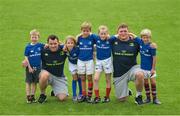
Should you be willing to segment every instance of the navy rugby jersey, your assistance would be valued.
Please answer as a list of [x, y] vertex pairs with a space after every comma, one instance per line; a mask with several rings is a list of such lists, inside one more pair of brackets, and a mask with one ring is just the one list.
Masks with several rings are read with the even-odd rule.
[[43, 49], [41, 53], [42, 65], [42, 69], [46, 70], [52, 74], [58, 77], [64, 77], [64, 66], [66, 58], [67, 57], [65, 52], [63, 52], [62, 48], [59, 46], [58, 50], [55, 52], [51, 52], [49, 48]]
[[122, 76], [124, 74], [130, 70], [133, 66], [137, 64], [136, 58], [138, 54], [139, 50], [139, 46], [138, 43], [133, 40], [129, 39], [128, 41], [122, 41], [114, 36], [115, 37], [111, 37], [115, 39], [114, 40], [112, 43], [112, 47], [113, 61], [113, 65], [114, 71], [113, 76], [114, 78]]

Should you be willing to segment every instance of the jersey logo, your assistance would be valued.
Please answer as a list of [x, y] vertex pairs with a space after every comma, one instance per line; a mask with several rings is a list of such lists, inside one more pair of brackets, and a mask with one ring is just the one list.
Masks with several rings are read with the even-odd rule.
[[106, 45], [102, 44], [101, 46], [104, 47]]
[[54, 59], [53, 64], [56, 64], [58, 62], [55, 60]]
[[87, 48], [87, 45], [84, 45], [84, 48]]
[[126, 53], [126, 50], [122, 50], [122, 53]]
[[76, 56], [76, 53], [74, 53], [73, 56]]
[[100, 43], [99, 39], [97, 42], [98, 43]]
[[84, 43], [80, 42], [79, 44], [82, 45]]
[[128, 43], [130, 44], [128, 45], [133, 47], [134, 45], [134, 43]]
[[116, 45], [118, 45], [118, 42], [113, 43]]
[[41, 49], [39, 46], [38, 48], [39, 52]]
[[107, 44], [109, 44], [108, 40], [106, 43]]
[[35, 51], [31, 50], [30, 52], [33, 53]]
[[87, 44], [91, 45], [93, 43], [91, 41]]
[[45, 53], [45, 56], [48, 56], [48, 53]]

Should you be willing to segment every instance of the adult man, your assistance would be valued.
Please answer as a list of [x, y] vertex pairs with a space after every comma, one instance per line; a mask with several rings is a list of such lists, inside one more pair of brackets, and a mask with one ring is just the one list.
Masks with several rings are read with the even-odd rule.
[[67, 97], [68, 96], [68, 92], [67, 81], [64, 75], [63, 69], [64, 71], [64, 65], [66, 57], [66, 55], [63, 51], [61, 47], [59, 45], [59, 41], [58, 37], [54, 35], [50, 35], [47, 40], [49, 48], [44, 49], [41, 53], [42, 63], [42, 70], [39, 77], [39, 81], [40, 89], [41, 93], [39, 98], [38, 101], [40, 103], [42, 103], [46, 101], [47, 96], [45, 95], [45, 91], [49, 83], [49, 85], [51, 85], [55, 95], [60, 101], [64, 101]]
[[118, 35], [112, 37], [114, 41], [112, 43], [113, 64], [114, 70], [113, 76], [116, 96], [120, 101], [126, 101], [128, 96], [129, 96], [128, 83], [130, 81], [135, 81], [135, 84], [137, 92], [135, 100], [135, 104], [136, 103], [140, 105], [143, 104], [142, 97], [141, 93], [143, 89], [143, 83], [144, 77], [143, 73], [140, 69], [139, 65], [137, 65], [136, 58], [138, 54], [139, 50], [139, 46], [134, 40], [130, 39], [128, 30], [128, 26], [125, 24], [121, 24], [118, 28]]

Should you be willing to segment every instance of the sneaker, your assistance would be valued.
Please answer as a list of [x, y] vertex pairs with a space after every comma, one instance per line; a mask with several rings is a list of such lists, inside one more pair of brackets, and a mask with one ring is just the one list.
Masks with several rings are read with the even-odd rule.
[[78, 99], [77, 96], [73, 96], [72, 100], [74, 101], [72, 102], [77, 102]]
[[47, 96], [43, 94], [41, 94], [38, 100], [39, 103], [43, 103], [46, 102], [47, 98], [46, 100]]
[[129, 96], [130, 96], [134, 95], [133, 94], [131, 89], [129, 89], [129, 94], [128, 92]]
[[106, 103], [110, 102], [110, 98], [109, 98], [105, 96], [102, 102], [102, 103]]
[[155, 104], [160, 105], [161, 103], [157, 98], [153, 100], [153, 104]]
[[37, 102], [34, 96], [31, 98], [31, 102], [33, 103], [36, 103]]
[[86, 96], [81, 96], [78, 100], [79, 103], [87, 101], [86, 100]]
[[151, 102], [151, 99], [150, 98], [146, 98], [144, 101], [145, 105], [146, 104]]
[[135, 98], [135, 103], [138, 105], [142, 105], [143, 104], [142, 95], [139, 95], [139, 96]]
[[100, 102], [101, 100], [101, 98], [99, 97], [95, 97], [93, 101], [94, 104], [95, 102], [95, 104]]
[[86, 99], [87, 104], [88, 103], [92, 103], [92, 100], [90, 96], [87, 96]]
[[31, 104], [33, 102], [29, 99], [27, 99], [27, 104]]
[[27, 104], [28, 104], [32, 103], [31, 96], [27, 96]]
[[55, 96], [53, 89], [51, 92], [51, 96]]

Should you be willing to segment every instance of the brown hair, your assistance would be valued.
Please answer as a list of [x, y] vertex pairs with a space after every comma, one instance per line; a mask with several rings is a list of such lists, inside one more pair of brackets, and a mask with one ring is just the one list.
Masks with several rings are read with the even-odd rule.
[[49, 35], [47, 39], [47, 41], [48, 43], [50, 39], [53, 40], [57, 40], [59, 43], [59, 38], [55, 35]]
[[117, 31], [121, 28], [127, 28], [128, 30], [128, 25], [124, 23], [123, 23], [119, 25]]
[[65, 44], [66, 44], [68, 39], [71, 39], [74, 43], [76, 47], [76, 43], [77, 43], [74, 36], [70, 35], [69, 34], [66, 38]]

